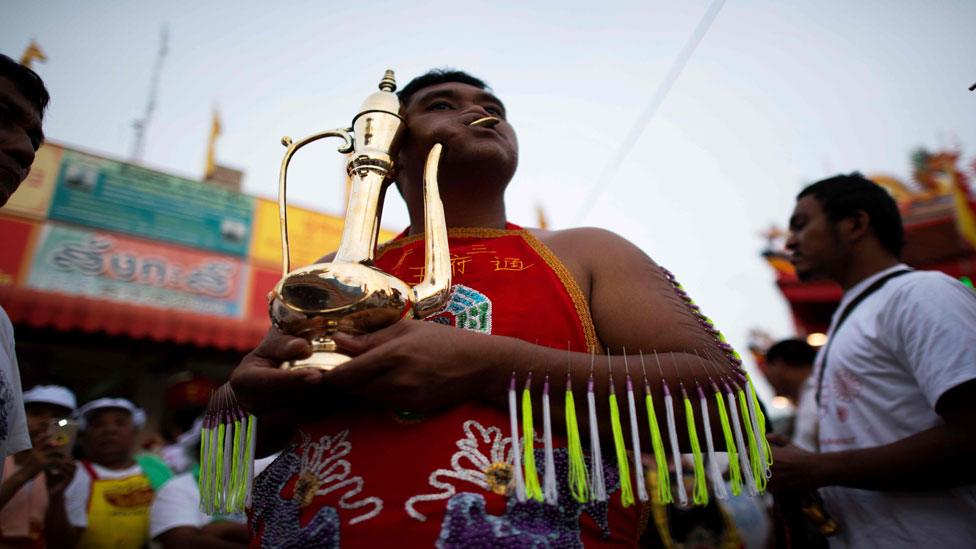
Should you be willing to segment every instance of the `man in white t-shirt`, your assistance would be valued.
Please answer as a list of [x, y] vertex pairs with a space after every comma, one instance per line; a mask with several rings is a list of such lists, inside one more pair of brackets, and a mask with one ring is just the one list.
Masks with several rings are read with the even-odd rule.
[[775, 446], [770, 490], [786, 492], [820, 488], [828, 511], [840, 524], [840, 532], [829, 540], [832, 547], [976, 547], [976, 366], [976, 293], [942, 272], [915, 272], [899, 261], [904, 234], [896, 204], [884, 189], [856, 174], [824, 180], [802, 190], [790, 221], [791, 235], [786, 243], [800, 279], [833, 279], [844, 288], [844, 296], [832, 320], [828, 343], [819, 352], [813, 375], [818, 407], [818, 453], [810, 453], [790, 445]]
[[[43, 141], [42, 120], [44, 111], [49, 101], [49, 95], [39, 76], [31, 70], [0, 53], [0, 208], [4, 205], [27, 176], [37, 150]], [[22, 396], [20, 377], [15, 351], [13, 327], [5, 311], [0, 306], [0, 478], [2, 478], [3, 462], [6, 457], [31, 447]], [[0, 247], [4, 244], [0, 234]]]
[[[199, 465], [194, 463], [190, 471], [175, 476], [164, 484], [157, 493], [151, 509], [150, 520], [150, 537], [165, 549], [192, 547], [204, 549], [238, 548], [247, 547], [249, 542], [249, 534], [245, 524], [247, 516], [241, 515], [211, 517], [200, 510]], [[277, 454], [255, 461], [255, 475], [258, 474], [278, 456]], [[197, 441], [199, 439], [199, 425], [194, 428]], [[196, 455], [199, 455], [199, 446], [196, 445]]]
[[167, 481], [159, 491], [153, 503], [150, 516], [150, 536], [165, 549], [191, 547], [214, 549], [221, 548], [242, 548], [248, 546], [249, 536], [244, 517], [211, 517], [200, 511], [199, 468], [195, 466], [192, 471], [180, 474]]

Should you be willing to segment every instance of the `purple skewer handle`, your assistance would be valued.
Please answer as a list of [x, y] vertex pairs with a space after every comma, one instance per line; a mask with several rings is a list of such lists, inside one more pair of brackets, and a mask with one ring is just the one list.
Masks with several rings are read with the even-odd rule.
[[516, 389], [516, 375], [514, 371], [513, 370], [512, 376], [510, 381], [510, 385], [509, 390], [511, 391], [515, 391]]
[[700, 399], [704, 399], [705, 397], [704, 391], [703, 391], [701, 387], [697, 382], [696, 384], [696, 388]]

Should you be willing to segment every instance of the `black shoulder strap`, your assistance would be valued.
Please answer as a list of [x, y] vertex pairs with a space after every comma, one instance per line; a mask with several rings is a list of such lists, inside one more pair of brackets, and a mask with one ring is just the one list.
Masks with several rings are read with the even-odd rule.
[[842, 311], [835, 326], [829, 335], [827, 346], [824, 350], [823, 359], [819, 372], [816, 393], [816, 401], [819, 407], [821, 396], [824, 374], [826, 370], [830, 347], [841, 327], [847, 318], [860, 303], [883, 286], [890, 280], [913, 271], [910, 269], [901, 269], [890, 273], [878, 279], [862, 292], [853, 299]]

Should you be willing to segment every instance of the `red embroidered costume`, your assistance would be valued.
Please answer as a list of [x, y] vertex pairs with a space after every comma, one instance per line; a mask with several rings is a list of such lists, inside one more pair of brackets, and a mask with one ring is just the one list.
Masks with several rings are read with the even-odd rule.
[[[323, 419], [302, 425], [291, 445], [256, 481], [250, 520], [254, 545], [272, 547], [387, 547], [393, 537], [403, 547], [459, 546], [524, 547], [597, 547], [607, 544], [637, 544], [640, 503], [625, 510], [620, 505], [618, 472], [612, 456], [604, 469], [610, 502], [579, 504], [569, 496], [566, 480], [567, 461], [564, 440], [556, 439], [556, 469], [560, 495], [557, 505], [532, 501], [518, 502], [505, 482], [511, 477], [512, 449], [508, 412], [477, 403], [465, 403], [432, 417], [417, 418], [373, 405], [341, 410]], [[549, 249], [527, 231], [510, 224], [504, 229], [453, 229], [449, 231], [454, 286], [447, 306], [428, 320], [484, 333], [514, 337], [553, 348], [598, 351], [598, 343], [587, 303], [570, 274]], [[424, 245], [422, 237], [400, 237], [378, 250], [376, 266], [413, 285], [423, 276]], [[537, 457], [540, 479], [545, 464]]]

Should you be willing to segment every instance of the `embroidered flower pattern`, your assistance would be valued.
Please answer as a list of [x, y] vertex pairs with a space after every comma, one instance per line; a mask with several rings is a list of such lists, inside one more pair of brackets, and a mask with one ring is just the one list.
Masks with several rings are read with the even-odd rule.
[[[339, 510], [356, 512], [354, 516], [346, 521], [350, 525], [370, 520], [383, 510], [383, 500], [375, 496], [363, 497], [364, 481], [361, 476], [352, 476], [352, 466], [346, 458], [351, 451], [347, 429], [334, 436], [324, 435], [314, 442], [302, 431], [302, 441], [288, 448], [255, 480], [251, 527], [254, 538], [259, 528], [263, 526], [262, 547], [339, 547], [340, 521]], [[301, 526], [299, 520], [304, 508], [309, 506], [315, 498], [339, 492], [338, 507], [322, 506], [308, 524]]]
[[296, 483], [296, 497], [300, 496], [298, 489], [300, 485], [305, 492], [300, 497], [310, 503], [315, 496], [324, 496], [336, 491], [345, 490], [339, 500], [339, 508], [345, 510], [369, 509], [348, 521], [351, 525], [370, 519], [382, 511], [383, 501], [375, 496], [359, 498], [364, 488], [364, 479], [360, 476], [351, 476], [351, 463], [344, 458], [351, 452], [351, 444], [347, 441], [348, 429], [333, 437], [323, 436], [316, 442], [312, 443], [309, 436], [302, 433], [303, 440], [301, 445], [301, 463], [299, 477]]
[[[498, 426], [486, 427], [474, 420], [466, 420], [462, 427], [464, 437], [455, 442], [458, 450], [451, 456], [451, 469], [438, 469], [430, 474], [429, 483], [437, 492], [410, 497], [405, 504], [405, 511], [416, 520], [424, 521], [428, 518], [415, 507], [418, 503], [448, 499], [447, 508], [438, 543], [439, 547], [581, 547], [579, 516], [585, 511], [602, 530], [604, 537], [609, 535], [608, 502], [578, 503], [568, 492], [568, 460], [565, 448], [556, 449], [554, 457], [559, 495], [557, 503], [529, 500], [522, 502], [511, 496], [512, 442]], [[458, 482], [467, 482], [473, 488], [509, 495], [506, 512], [501, 517], [488, 514], [483, 494], [457, 491]], [[607, 462], [604, 466], [605, 483], [609, 492], [619, 489], [619, 476], [613, 465]], [[536, 449], [537, 463], [545, 463], [543, 449]]]
[[[462, 481], [470, 483], [486, 491], [496, 488], [489, 480], [488, 474], [494, 475], [493, 466], [500, 463], [511, 463], [511, 437], [505, 437], [501, 429], [495, 426], [485, 427], [475, 420], [466, 420], [462, 427], [465, 437], [455, 442], [459, 450], [451, 457], [451, 469], [436, 469], [429, 477], [429, 484], [438, 491], [434, 493], [413, 496], [405, 502], [405, 511], [413, 518], [420, 521], [425, 521], [427, 517], [416, 509], [416, 503], [448, 499], [457, 492], [453, 481]], [[490, 445], [486, 456], [479, 448], [481, 444]]]
[[261, 474], [255, 480], [250, 520], [248, 522], [252, 539], [256, 538], [261, 533], [260, 542], [262, 548], [278, 548], [297, 549], [307, 547], [336, 548], [340, 547], [340, 521], [337, 510], [333, 507], [324, 506], [316, 512], [315, 516], [304, 526], [300, 525], [301, 503], [297, 498], [283, 498], [281, 493], [294, 473], [300, 467], [300, 459], [292, 447], [287, 449]]
[[[530, 499], [519, 503], [515, 497], [509, 497], [505, 513], [501, 516], [493, 516], [486, 511], [486, 502], [483, 495], [472, 493], [459, 493], [449, 500], [437, 546], [443, 548], [491, 547], [496, 548], [519, 548], [528, 547], [551, 548], [583, 548], [579, 521], [582, 513], [589, 514], [601, 530], [604, 537], [609, 537], [608, 502], [593, 502], [581, 504], [571, 497], [568, 486], [568, 461], [566, 448], [555, 450], [554, 461], [557, 480], [558, 500], [555, 504], [548, 502], [540, 502]], [[609, 493], [619, 489], [619, 476], [615, 466], [604, 464], [604, 476]], [[544, 463], [543, 450], [536, 449], [537, 463]]]

